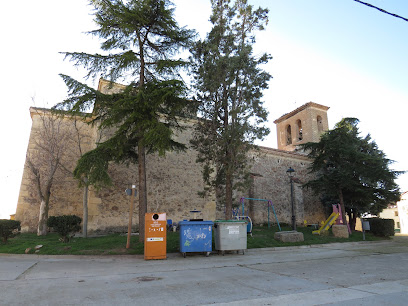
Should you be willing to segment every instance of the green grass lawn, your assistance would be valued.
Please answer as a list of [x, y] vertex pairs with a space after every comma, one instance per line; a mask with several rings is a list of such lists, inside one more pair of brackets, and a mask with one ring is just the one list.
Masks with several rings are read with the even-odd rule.
[[[57, 234], [51, 233], [46, 236], [40, 236], [26, 233], [28, 234], [21, 234], [11, 239], [5, 244], [0, 242], [0, 253], [19, 254], [24, 254], [27, 248], [31, 248], [30, 253], [34, 253], [36, 245], [44, 245], [38, 253], [50, 255], [110, 255], [133, 254], [143, 254], [143, 244], [138, 242], [138, 236], [132, 236], [129, 250], [125, 248], [127, 239], [127, 235], [113, 234], [99, 237], [87, 238], [75, 237], [68, 243], [61, 243]], [[350, 242], [363, 241], [363, 234], [360, 232], [355, 232], [347, 239], [334, 237], [330, 231], [326, 236], [313, 235], [311, 227], [300, 227], [296, 230], [304, 234], [304, 241], [295, 243], [286, 243], [274, 240], [274, 233], [278, 230], [276, 226], [269, 228], [266, 225], [261, 227], [254, 227], [252, 237], [248, 234], [248, 249], [255, 248], [260, 248], [320, 244], [338, 242]], [[179, 252], [179, 232], [167, 232], [167, 253]], [[366, 233], [366, 241], [380, 240], [386, 238], [376, 237], [369, 233]], [[291, 227], [283, 226], [282, 231], [291, 230]]]

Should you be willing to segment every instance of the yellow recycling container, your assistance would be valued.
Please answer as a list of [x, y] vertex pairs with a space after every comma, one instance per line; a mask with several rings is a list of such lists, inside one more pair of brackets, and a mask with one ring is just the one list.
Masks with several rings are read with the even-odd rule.
[[144, 260], [159, 259], [167, 259], [166, 250], [166, 230], [167, 228], [166, 213], [145, 213], [145, 232], [144, 255]]

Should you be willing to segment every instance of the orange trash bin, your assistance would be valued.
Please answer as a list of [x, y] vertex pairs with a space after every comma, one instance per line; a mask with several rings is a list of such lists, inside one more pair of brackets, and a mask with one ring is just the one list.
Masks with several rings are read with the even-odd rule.
[[166, 248], [166, 232], [167, 226], [166, 213], [145, 213], [145, 233], [144, 256], [144, 260], [157, 259], [167, 259]]

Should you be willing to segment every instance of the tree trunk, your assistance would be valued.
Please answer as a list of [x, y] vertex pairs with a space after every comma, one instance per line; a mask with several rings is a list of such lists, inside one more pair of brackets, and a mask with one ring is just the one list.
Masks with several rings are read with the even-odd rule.
[[225, 185], [225, 219], [227, 220], [231, 220], [232, 218], [232, 204], [233, 198], [232, 200], [233, 192], [233, 178], [232, 167], [231, 163], [233, 162], [231, 149], [227, 146], [225, 153], [225, 159], [224, 163], [225, 171]]
[[223, 105], [224, 115], [223, 126], [224, 124], [224, 133], [226, 134], [223, 136], [228, 138], [225, 144], [225, 150], [224, 163], [223, 161], [225, 172], [225, 219], [228, 220], [232, 219], [232, 198], [233, 188], [232, 184], [233, 180], [232, 175], [232, 167], [231, 163], [233, 163], [232, 156], [231, 148], [229, 146], [230, 142], [229, 137], [232, 137], [229, 134], [230, 127], [229, 124], [229, 112], [228, 103], [226, 97], [226, 90], [224, 89]]
[[44, 198], [41, 199], [40, 209], [38, 226], [37, 230], [37, 234], [38, 236], [42, 236], [47, 235], [47, 230], [48, 210], [48, 204], [49, 200]]
[[145, 230], [145, 214], [147, 211], [147, 188], [146, 175], [145, 154], [145, 150], [144, 146], [139, 143], [138, 150], [138, 162], [139, 184], [139, 242], [144, 242]]
[[[147, 211], [147, 190], [146, 175], [145, 152], [145, 148], [142, 143], [143, 139], [143, 134], [141, 131], [141, 136], [139, 140], [138, 147], [138, 164], [139, 186], [138, 190], [139, 192], [139, 242], [144, 243], [145, 229], [145, 214]], [[143, 42], [140, 32], [136, 30], [139, 47], [140, 68], [139, 75], [139, 88], [143, 89], [145, 82], [145, 64]]]
[[230, 172], [231, 171], [227, 171], [226, 178], [226, 191], [225, 200], [226, 201], [225, 208], [225, 219], [227, 220], [231, 220], [232, 218], [232, 176]]
[[[255, 189], [255, 176], [253, 175], [251, 175], [251, 180], [249, 190], [249, 198], [255, 198], [254, 187]], [[255, 222], [254, 217], [255, 214], [254, 209], [254, 202], [253, 200], [249, 200], [248, 216], [251, 218], [252, 222]]]
[[[86, 184], [84, 187], [83, 194], [83, 220], [82, 230], [83, 238], [87, 238], [87, 234], [88, 216], [88, 196], [89, 188]], [[87, 181], [88, 180], [85, 180], [85, 184]]]
[[347, 221], [345, 208], [343, 196], [342, 189], [340, 188], [338, 188], [338, 194], [341, 208], [342, 216], [343, 225], [347, 225]]
[[350, 212], [349, 217], [350, 222], [349, 223], [351, 231], [355, 231], [355, 230], [357, 215], [354, 211]]

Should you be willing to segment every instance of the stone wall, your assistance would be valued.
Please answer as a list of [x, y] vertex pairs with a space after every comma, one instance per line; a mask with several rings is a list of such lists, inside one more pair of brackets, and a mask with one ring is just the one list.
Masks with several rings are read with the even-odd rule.
[[[200, 167], [196, 163], [196, 152], [188, 148], [184, 153], [168, 152], [163, 157], [156, 154], [146, 155], [148, 212], [165, 212], [169, 220], [178, 221], [191, 218], [190, 210], [196, 209], [202, 212], [200, 217], [215, 220], [215, 198], [201, 198], [196, 194], [204, 188]], [[124, 194], [125, 189], [138, 182], [138, 172], [137, 165], [114, 165], [110, 171], [114, 186], [98, 191], [92, 191], [90, 200], [89, 213], [89, 231], [108, 231], [127, 230], [129, 211], [130, 197]], [[187, 129], [179, 135], [174, 138], [178, 141], [187, 145], [191, 135], [191, 122], [182, 123]], [[136, 197], [133, 217], [134, 223], [138, 223], [138, 197]]]
[[[302, 223], [305, 219], [310, 223], [325, 219], [324, 211], [320, 202], [317, 197], [312, 194], [310, 190], [302, 188], [302, 184], [309, 180], [308, 168], [310, 161], [306, 156], [296, 153], [288, 152], [269, 148], [261, 147], [259, 152], [252, 153], [254, 160], [254, 164], [252, 169], [254, 184], [254, 190], [251, 198], [271, 200], [280, 223], [286, 223], [291, 224], [292, 213], [291, 206], [291, 202], [290, 179], [286, 172], [289, 166], [296, 170], [293, 177], [294, 185], [294, 202], [296, 219], [297, 223]], [[261, 201], [248, 201], [248, 208], [250, 211], [253, 204], [253, 209], [252, 218], [255, 223], [262, 223], [267, 221], [268, 208], [266, 203]], [[270, 221], [275, 223], [275, 217], [270, 209]]]
[[[203, 190], [204, 186], [201, 173], [201, 165], [196, 163], [196, 152], [189, 147], [194, 121], [184, 121], [185, 130], [176, 136], [176, 140], [185, 143], [189, 148], [183, 153], [167, 152], [164, 158], [155, 154], [147, 155], [146, 160], [148, 191], [148, 212], [166, 212], [168, 218], [176, 222], [192, 218], [191, 210], [202, 211], [197, 217], [209, 220], [223, 218], [223, 205], [216, 206], [214, 195], [204, 198], [198, 197], [198, 192]], [[305, 219], [310, 223], [318, 223], [325, 218], [323, 208], [317, 198], [309, 191], [302, 188], [301, 184], [307, 181], [309, 177], [307, 168], [310, 162], [306, 156], [296, 153], [261, 147], [256, 151], [252, 152], [249, 157], [253, 163], [253, 186], [244, 194], [235, 196], [235, 204], [240, 207], [240, 197], [250, 197], [271, 200], [280, 223], [291, 223], [290, 183], [286, 171], [290, 166], [295, 169], [295, 185], [294, 189], [297, 223], [302, 223]], [[138, 182], [137, 165], [111, 165], [110, 170], [113, 186], [96, 191], [91, 188], [89, 193], [88, 214], [88, 233], [97, 232], [127, 231], [130, 197], [125, 194], [125, 189]], [[65, 173], [62, 178], [55, 181], [52, 191], [49, 215], [75, 214], [82, 217], [82, 199], [83, 191], [69, 174]], [[29, 170], [25, 166], [17, 208], [16, 219], [22, 221], [22, 231], [36, 231], [40, 204], [30, 178]], [[255, 223], [268, 223], [268, 207], [265, 202], [255, 201], [245, 201], [245, 209], [249, 209]], [[35, 115], [33, 115], [33, 124], [28, 151], [35, 147], [36, 131], [41, 128]], [[97, 135], [96, 129], [87, 125], [80, 131], [84, 135], [96, 139]], [[138, 220], [138, 199], [136, 196], [133, 218], [136, 229]], [[272, 223], [276, 223], [272, 208], [269, 216]], [[77, 158], [72, 157], [70, 166], [73, 170]], [[94, 142], [88, 142], [87, 149], [91, 149]]]
[[[75, 169], [76, 162], [81, 154], [78, 145], [81, 144], [81, 149], [83, 153], [88, 151], [95, 146], [96, 130], [81, 120], [76, 121], [70, 118], [60, 118], [53, 115], [47, 110], [36, 108], [30, 108], [30, 113], [32, 120], [32, 125], [27, 152], [27, 156], [31, 156], [32, 160], [38, 165], [44, 162], [41, 155], [42, 147], [48, 147], [56, 144], [46, 144], [44, 130], [49, 129], [43, 127], [53, 120], [55, 123], [55, 129], [51, 132], [66, 136], [67, 141], [58, 145], [64, 151], [60, 158], [64, 168], [58, 168], [54, 176], [51, 192], [50, 202], [49, 215], [75, 214], [82, 217], [82, 189], [78, 188], [78, 183], [70, 173]], [[36, 231], [39, 216], [40, 200], [34, 177], [31, 171], [28, 167], [26, 159], [21, 183], [16, 213], [16, 219], [21, 221], [22, 231], [25, 232], [29, 231], [32, 232]], [[47, 173], [47, 165], [41, 165], [41, 179], [43, 184]]]

